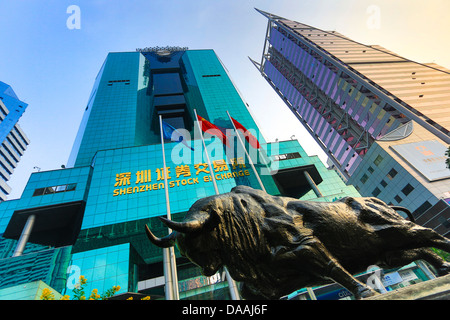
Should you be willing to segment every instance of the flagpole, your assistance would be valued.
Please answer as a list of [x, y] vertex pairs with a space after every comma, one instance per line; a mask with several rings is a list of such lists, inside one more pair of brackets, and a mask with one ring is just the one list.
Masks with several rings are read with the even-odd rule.
[[[216, 195], [220, 195], [218, 188], [214, 175], [213, 170], [209, 156], [207, 151], [205, 142], [203, 137], [203, 133], [202, 129], [198, 120], [198, 116], [196, 110], [197, 109], [193, 109], [195, 117], [201, 138], [209, 168], [210, 168], [210, 173], [211, 177], [214, 187]], [[226, 267], [224, 267], [229, 288], [230, 293], [232, 300], [240, 300], [239, 293], [235, 282], [230, 275]]]
[[234, 123], [228, 111], [228, 110], [226, 111], [229, 118], [232, 123], [236, 133], [236, 135], [249, 160], [249, 162], [252, 168], [255, 173], [256, 177], [261, 188], [265, 193], [266, 191], [266, 190], [261, 180], [257, 171], [249, 154], [246, 149], [244, 144]]
[[213, 172], [211, 163], [206, 147], [205, 141], [204, 141], [202, 128], [200, 127], [200, 123], [198, 120], [198, 116], [196, 110], [197, 109], [194, 109], [194, 113], [195, 117], [198, 127], [202, 141], [202, 142], [205, 152], [206, 157], [210, 171], [211, 178], [213, 183], [216, 195], [219, 195], [219, 191], [218, 188]]
[[[165, 248], [163, 253], [164, 259], [165, 289], [166, 287], [166, 300], [179, 300], [178, 283], [177, 275], [176, 270], [176, 260], [173, 246], [169, 248]], [[159, 115], [160, 128], [161, 138], [161, 142], [163, 158], [163, 166], [164, 164], [163, 173], [165, 186], [164, 189], [165, 189], [166, 205], [167, 219], [171, 220], [170, 204], [169, 197], [167, 177], [166, 161], [165, 157], [164, 138], [162, 120], [162, 115]], [[172, 231], [169, 227], [169, 235]]]

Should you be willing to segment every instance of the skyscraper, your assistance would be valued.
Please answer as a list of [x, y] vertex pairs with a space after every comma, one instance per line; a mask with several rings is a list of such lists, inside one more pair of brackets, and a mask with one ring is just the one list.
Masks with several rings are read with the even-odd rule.
[[[56, 293], [69, 294], [81, 274], [87, 278], [86, 293], [95, 287], [100, 293], [114, 286], [120, 286], [119, 295], [127, 293], [149, 295], [155, 300], [166, 297], [169, 274], [164, 273], [162, 250], [152, 245], [146, 237], [144, 227], [147, 223], [158, 237], [168, 233], [157, 217], [166, 215], [169, 207], [173, 220], [181, 219], [196, 200], [216, 193], [212, 177], [216, 181], [219, 193], [229, 192], [235, 185], [248, 185], [275, 195], [284, 195], [316, 201], [329, 201], [346, 196], [359, 196], [354, 187], [345, 185], [335, 172], [327, 170], [317, 157], [308, 157], [297, 141], [266, 142], [243, 99], [231, 80], [225, 68], [213, 50], [190, 50], [178, 47], [152, 47], [130, 52], [109, 53], [97, 76], [66, 168], [32, 174], [20, 199], [0, 203], [0, 278], [0, 298], [28, 297], [30, 293], [25, 290], [38, 291], [49, 285]], [[230, 299], [232, 295], [224, 271], [208, 278], [200, 275], [199, 269], [177, 253], [176, 263], [179, 298], [184, 299]], [[214, 135], [205, 134], [205, 152], [194, 112], [221, 130], [228, 131], [227, 147]], [[258, 139], [261, 149], [243, 138], [251, 162], [233, 134], [233, 126], [227, 112]], [[165, 124], [184, 137], [182, 143], [161, 137], [159, 116]], [[167, 165], [164, 171], [163, 148]], [[39, 257], [39, 265], [31, 268]]]
[[0, 149], [0, 201], [5, 201], [8, 195], [11, 191], [10, 187], [7, 183], [30, 142], [28, 138], [19, 125], [18, 121], [27, 107], [28, 105], [17, 97], [11, 86], [3, 82], [0, 82], [0, 140], [1, 144]]
[[326, 31], [256, 9], [269, 20], [261, 62], [252, 61], [262, 75], [279, 95], [327, 155], [332, 166], [351, 184], [355, 185], [362, 195], [378, 197], [388, 203], [405, 206], [413, 211], [418, 222], [435, 229], [444, 235], [450, 233], [450, 172], [445, 166], [445, 151], [450, 141], [449, 133], [450, 123], [450, 71], [433, 63], [418, 63], [404, 58], [377, 45], [366, 45], [352, 40], [334, 31]]

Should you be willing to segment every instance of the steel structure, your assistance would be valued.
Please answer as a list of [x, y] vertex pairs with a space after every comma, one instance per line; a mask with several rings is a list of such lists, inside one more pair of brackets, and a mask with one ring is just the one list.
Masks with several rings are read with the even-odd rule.
[[256, 9], [260, 13], [268, 19], [263, 52], [259, 63], [249, 58], [262, 75], [274, 89], [321, 147], [345, 178], [349, 179], [363, 159], [374, 142], [382, 138], [387, 134], [403, 126], [411, 126], [413, 121], [426, 129], [445, 142], [450, 144], [449, 129], [450, 117], [448, 87], [450, 83], [450, 73], [443, 68], [434, 64], [420, 64], [399, 56], [379, 46], [368, 46], [352, 40], [334, 31], [326, 31]]

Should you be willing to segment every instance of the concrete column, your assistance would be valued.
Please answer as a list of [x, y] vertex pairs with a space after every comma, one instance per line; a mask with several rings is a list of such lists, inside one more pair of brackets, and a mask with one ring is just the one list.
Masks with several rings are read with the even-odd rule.
[[315, 183], [307, 171], [304, 171], [304, 174], [310, 186], [313, 190], [318, 198], [323, 196]]
[[35, 220], [35, 215], [30, 215], [28, 218], [23, 230], [12, 257], [21, 256], [25, 247], [27, 243], [33, 227]]

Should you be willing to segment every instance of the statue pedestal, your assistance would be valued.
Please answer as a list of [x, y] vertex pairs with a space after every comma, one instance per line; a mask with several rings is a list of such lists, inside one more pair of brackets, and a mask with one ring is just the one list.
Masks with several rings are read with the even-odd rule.
[[365, 300], [450, 300], [450, 274], [445, 276], [441, 277], [431, 280], [406, 287], [392, 291], [387, 293], [364, 299]]

